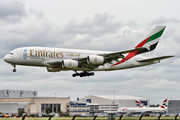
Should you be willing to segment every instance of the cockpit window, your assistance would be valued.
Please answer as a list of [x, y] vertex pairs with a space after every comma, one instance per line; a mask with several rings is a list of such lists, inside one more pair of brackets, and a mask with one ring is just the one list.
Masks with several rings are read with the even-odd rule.
[[14, 54], [12, 53], [8, 53], [12, 55]]

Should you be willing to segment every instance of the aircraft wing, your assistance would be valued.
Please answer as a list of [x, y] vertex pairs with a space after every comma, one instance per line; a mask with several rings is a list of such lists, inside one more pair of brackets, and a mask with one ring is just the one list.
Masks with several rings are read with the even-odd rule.
[[[135, 48], [127, 50], [120, 51], [107, 53], [102, 54], [98, 54], [96, 55], [103, 56], [105, 59], [105, 63], [109, 63], [113, 60], [118, 60], [120, 58], [126, 59], [123, 54], [125, 54], [130, 52], [139, 51], [137, 50], [148, 49], [144, 47], [137, 47], [139, 48]], [[79, 58], [74, 60], [79, 60], [77, 61], [81, 64], [82, 68], [83, 66], [89, 69], [89, 70], [93, 70], [99, 66], [100, 65], [91, 65], [87, 64], [87, 57], [83, 57], [85, 58]]]
[[[147, 49], [143, 47], [138, 47], [140, 48], [137, 48], [126, 50], [114, 52], [109, 53], [99, 54], [98, 55], [106, 57], [106, 59], [110, 59], [113, 60], [114, 59], [115, 60], [119, 58], [127, 59], [121, 54], [126, 54], [127, 53], [136, 51], [144, 49]], [[87, 61], [87, 57], [83, 57], [85, 58], [79, 58], [75, 60], [78, 60], [82, 65], [82, 63], [86, 63]]]
[[48, 65], [58, 67], [62, 67], [62, 60], [49, 60], [51, 61], [46, 61], [41, 64], [48, 66], [50, 66]]
[[49, 64], [53, 66], [62, 67], [62, 61], [58, 61], [60, 60], [52, 62], [46, 62]]
[[168, 59], [166, 58], [175, 57], [173, 56], [163, 56], [159, 57], [156, 57], [144, 59], [136, 60], [139, 62], [148, 62], [159, 61], [163, 59]]
[[92, 65], [87, 63], [87, 57], [82, 58], [75, 59], [73, 60], [77, 60], [81, 66], [81, 68], [85, 68], [91, 71], [92, 70], [93, 70], [99, 66], [100, 65]]
[[[87, 64], [87, 58], [82, 58], [84, 59], [78, 59], [79, 63], [81, 63], [81, 68], [83, 68], [83, 67], [91, 71], [92, 70], [93, 70], [99, 66], [100, 65], [91, 65]], [[62, 60], [58, 60], [54, 61], [48, 61], [44, 62], [44, 65], [48, 65], [56, 67], [60, 67], [61, 69], [62, 65]], [[76, 58], [75, 60], [77, 60]], [[86, 60], [86, 61], [85, 62], [85, 60]]]
[[125, 59], [125, 57], [121, 54], [127, 54], [125, 53], [133, 52], [144, 49], [148, 49], [144, 47], [137, 47], [139, 48], [135, 48], [127, 50], [119, 51], [105, 54], [103, 54], [103, 56], [111, 58], [121, 58]]
[[[125, 54], [130, 52], [139, 51], [137, 50], [147, 49], [143, 47], [138, 47], [140, 48], [135, 48], [127, 50], [120, 51], [108, 53], [101, 54], [97, 54], [97, 55], [102, 56], [105, 58], [105, 63], [109, 63], [113, 60], [116, 60], [120, 58], [126, 59], [123, 54]], [[82, 69], [83, 67], [89, 70], [93, 70], [99, 66], [100, 65], [92, 65], [87, 63], [87, 57], [89, 56], [81, 58], [74, 59], [72, 60], [77, 60], [81, 66]], [[51, 61], [47, 61], [42, 64], [46, 65], [49, 65], [57, 67], [62, 67], [62, 60], [55, 60]]]

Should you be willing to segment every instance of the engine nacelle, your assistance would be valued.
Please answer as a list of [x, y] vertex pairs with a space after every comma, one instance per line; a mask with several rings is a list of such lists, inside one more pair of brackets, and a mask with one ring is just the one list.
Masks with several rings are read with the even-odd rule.
[[79, 66], [78, 61], [74, 60], [66, 59], [62, 61], [62, 67], [65, 68], [78, 68], [78, 64]]
[[58, 68], [53, 68], [47, 67], [47, 71], [50, 72], [60, 72], [62, 70]]
[[104, 63], [104, 57], [103, 56], [93, 55], [89, 55], [87, 58], [87, 63], [90, 64], [99, 65]]

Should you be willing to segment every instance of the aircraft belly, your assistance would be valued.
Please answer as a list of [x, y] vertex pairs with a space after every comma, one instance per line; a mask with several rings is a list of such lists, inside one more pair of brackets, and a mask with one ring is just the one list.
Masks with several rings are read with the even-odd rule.
[[128, 61], [125, 62], [118, 65], [113, 66], [113, 64], [110, 64], [104, 67], [104, 69], [105, 71], [116, 70], [126, 69], [130, 67], [134, 67], [133, 66], [129, 66], [128, 63]]
[[33, 65], [37, 66], [35, 65], [42, 65], [42, 61], [38, 60], [34, 61], [33, 60], [26, 62], [26, 64], [34, 66]]
[[15, 64], [20, 65], [33, 66], [45, 66], [42, 64], [42, 60], [40, 59], [20, 59], [22, 60], [17, 60], [16, 59]]
[[[107, 63], [106, 63], [103, 65], [101, 65], [93, 70], [89, 70], [91, 69], [85, 67], [79, 68], [63, 69], [65, 70], [69, 70], [84, 71], [105, 71], [118, 70], [130, 68], [144, 66], [148, 64], [154, 64], [152, 63], [143, 63], [127, 61], [125, 62], [124, 62], [118, 65], [113, 66], [113, 64]], [[34, 59], [30, 58], [26, 58], [28, 59], [23, 59], [19, 60], [19, 59], [14, 61], [14, 64], [24, 65], [31, 66], [38, 66], [49, 67], [53, 67], [53, 66], [46, 64], [46, 66], [43, 62], [49, 59], [41, 58], [35, 58], [37, 59], [33, 58]]]

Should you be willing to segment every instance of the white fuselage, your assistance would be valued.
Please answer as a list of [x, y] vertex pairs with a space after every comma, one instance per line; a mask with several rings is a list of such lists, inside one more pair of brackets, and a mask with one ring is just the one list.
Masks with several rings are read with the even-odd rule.
[[[112, 52], [102, 51], [83, 50], [77, 49], [67, 49], [59, 48], [41, 47], [20, 47], [22, 48], [18, 48], [12, 51], [4, 57], [4, 60], [9, 63], [13, 65], [20, 65], [31, 66], [50, 67], [55, 67], [53, 66], [47, 63], [49, 62], [58, 61], [60, 62], [65, 59], [76, 59], [85, 58], [89, 55], [95, 55], [107, 53], [111, 53]], [[144, 56], [138, 55], [120, 64], [116, 65], [113, 64], [115, 64], [119, 61], [123, 59], [121, 58], [111, 61], [110, 63], [106, 63], [102, 65], [99, 65], [96, 69], [95, 67], [94, 71], [101, 71], [118, 70], [123, 69], [136, 67], [148, 65], [153, 64], [158, 62], [138, 62], [135, 60], [144, 58]], [[62, 68], [61, 66], [57, 66], [56, 68], [63, 70], [76, 70], [83, 71], [87, 69], [85, 68], [71, 68], [73, 69]]]
[[135, 107], [122, 107], [124, 108], [119, 108], [118, 111], [119, 112], [135, 113], [151, 112], [163, 112], [167, 111], [167, 108], [153, 107], [141, 107], [143, 108]]

